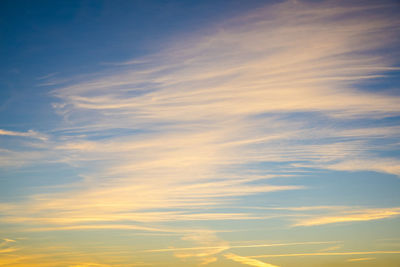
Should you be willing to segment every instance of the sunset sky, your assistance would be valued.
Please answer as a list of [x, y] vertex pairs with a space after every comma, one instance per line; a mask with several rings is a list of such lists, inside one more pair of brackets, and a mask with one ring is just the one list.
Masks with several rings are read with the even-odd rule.
[[0, 0], [0, 266], [75, 267], [115, 267], [148, 266], [173, 267], [196, 266], [317, 267], [400, 266], [400, 15], [400, 1], [232, 0], [30, 0]]

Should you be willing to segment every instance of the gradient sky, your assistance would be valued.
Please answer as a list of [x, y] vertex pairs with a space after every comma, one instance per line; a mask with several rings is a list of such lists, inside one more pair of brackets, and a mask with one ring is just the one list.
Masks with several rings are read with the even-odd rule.
[[0, 8], [0, 266], [81, 267], [159, 266], [254, 266], [258, 267], [363, 266], [400, 267], [400, 25], [398, 1], [259, 1], [255, 0], [149, 1], [45, 1], [1, 0]]

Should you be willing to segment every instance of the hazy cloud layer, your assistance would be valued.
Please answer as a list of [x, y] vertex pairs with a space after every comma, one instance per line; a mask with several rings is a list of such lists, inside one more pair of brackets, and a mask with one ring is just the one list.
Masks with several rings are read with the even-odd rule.
[[[294, 177], [303, 170], [314, 169], [345, 171], [372, 171], [400, 176], [400, 160], [392, 152], [399, 148], [400, 127], [391, 125], [374, 126], [374, 121], [400, 115], [400, 97], [380, 89], [368, 90], [368, 81], [383, 78], [398, 70], [394, 56], [381, 51], [396, 45], [396, 30], [400, 21], [389, 13], [388, 6], [328, 2], [318, 3], [288, 1], [260, 9], [217, 25], [212, 31], [198, 32], [167, 44], [164, 50], [141, 58], [108, 64], [105, 71], [53, 89], [54, 109], [64, 120], [59, 127], [42, 134], [35, 131], [21, 132], [0, 129], [0, 135], [30, 140], [17, 140], [19, 146], [0, 148], [1, 167], [30, 166], [40, 163], [60, 163], [73, 167], [81, 179], [75, 183], [61, 186], [57, 191], [44, 189], [27, 197], [22, 202], [0, 204], [3, 223], [25, 225], [25, 231], [44, 231], [90, 229], [126, 229], [138, 231], [181, 233], [183, 239], [208, 248], [198, 251], [175, 251], [174, 255], [180, 259], [197, 258], [204, 264], [215, 262], [218, 254], [229, 248], [229, 244], [201, 227], [164, 226], [171, 222], [192, 221], [253, 220], [266, 219], [265, 213], [237, 211], [224, 213], [213, 209], [224, 206], [235, 206], [243, 198], [259, 194], [308, 188], [288, 181], [284, 185], [276, 185], [268, 180]], [[400, 214], [399, 208], [361, 209], [287, 219], [287, 226], [295, 219], [294, 226], [312, 226], [342, 222], [368, 221], [395, 217]], [[230, 260], [252, 266], [276, 266], [229, 252], [223, 256]], [[107, 266], [81, 263], [70, 266]], [[298, 215], [306, 210], [291, 210]], [[10, 248], [0, 248], [0, 253], [7, 252]], [[42, 77], [41, 82], [45, 83], [48, 77]]]

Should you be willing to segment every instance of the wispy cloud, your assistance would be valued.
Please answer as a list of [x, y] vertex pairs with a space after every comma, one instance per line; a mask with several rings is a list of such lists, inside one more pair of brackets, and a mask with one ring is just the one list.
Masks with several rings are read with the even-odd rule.
[[[4, 241], [0, 243], [0, 254], [7, 254], [16, 252], [20, 249], [16, 244], [15, 245], [16, 241], [11, 239], [5, 238], [4, 237]], [[0, 262], [1, 264], [1, 259]]]
[[10, 131], [8, 130], [0, 129], [0, 135], [7, 136], [26, 137], [34, 138], [42, 140], [47, 140], [48, 137], [45, 135], [32, 130], [25, 132]]
[[350, 262], [354, 262], [363, 261], [375, 260], [377, 258], [369, 257], [367, 258], [357, 258], [349, 259], [346, 261]]
[[[399, 134], [399, 127], [370, 128], [353, 126], [354, 121], [368, 121], [400, 114], [399, 97], [359, 88], [360, 83], [383, 77], [396, 69], [394, 57], [377, 52], [395, 44], [394, 28], [399, 26], [399, 20], [375, 11], [388, 7], [341, 3], [333, 8], [332, 4], [289, 1], [263, 8], [216, 26], [215, 31], [190, 37], [170, 44], [162, 51], [144, 58], [114, 64], [124, 65], [123, 70], [118, 69], [84, 78], [53, 90], [51, 95], [55, 97], [54, 110], [64, 118], [62, 125], [53, 131], [52, 141], [41, 147], [40, 156], [26, 157], [35, 151], [0, 150], [5, 153], [3, 162], [17, 162], [40, 161], [45, 157], [55, 162], [68, 164], [76, 169], [81, 180], [64, 190], [36, 193], [4, 210], [3, 222], [14, 222], [37, 231], [89, 229], [132, 229], [157, 232], [158, 227], [136, 225], [136, 223], [213, 220], [247, 220], [261, 218], [257, 214], [240, 212], [225, 213], [204, 211], [205, 208], [237, 203], [242, 198], [257, 194], [302, 189], [302, 185], [274, 185], [268, 181], [301, 170], [305, 167], [350, 171], [369, 170], [399, 175], [399, 159], [383, 156], [377, 152], [371, 140], [396, 138]], [[373, 220], [394, 217], [400, 213], [397, 208], [301, 219], [295, 225], [309, 226], [340, 222]], [[0, 130], [0, 135], [46, 139], [35, 131], [20, 132]], [[208, 263], [214, 260], [214, 254], [225, 250], [223, 245], [197, 255]], [[399, 146], [394, 142], [379, 148], [386, 151]], [[245, 257], [229, 254], [232, 259], [246, 261]], [[336, 127], [314, 122], [332, 122]], [[181, 252], [178, 257], [194, 256]]]
[[60, 73], [54, 72], [52, 73], [51, 73], [35, 78], [38, 80], [46, 80], [53, 77], [58, 74]]
[[304, 245], [327, 244], [334, 243], [338, 243], [338, 241], [323, 241], [319, 242], [304, 242], [282, 243], [275, 243], [263, 244], [241, 245], [226, 245], [222, 246], [200, 247], [177, 248], [157, 249], [144, 251], [147, 252], [166, 252], [171, 251], [190, 250], [195, 250], [210, 249], [225, 248], [223, 249], [245, 248], [249, 248], [270, 247], [274, 247], [289, 246]]
[[[179, 258], [184, 258], [195, 257], [201, 259], [201, 264], [207, 264], [218, 260], [217, 255], [229, 250], [234, 249], [252, 248], [271, 247], [296, 246], [311, 245], [316, 245], [338, 243], [338, 241], [325, 241], [303, 242], [281, 243], [256, 244], [238, 245], [233, 245], [228, 242], [218, 239], [213, 232], [202, 230], [204, 231], [191, 232], [182, 239], [192, 241], [204, 246], [177, 248], [155, 249], [142, 251], [147, 253], [170, 252], [174, 252], [174, 255]], [[232, 253], [224, 254], [226, 258], [249, 265], [256, 264], [268, 264], [266, 263], [262, 263], [256, 260], [236, 255]], [[275, 266], [273, 265], [253, 265], [256, 266]], [[218, 243], [222, 244], [216, 246]]]
[[68, 267], [110, 267], [111, 265], [106, 264], [90, 263], [80, 263], [78, 264], [71, 265]]
[[250, 256], [250, 258], [265, 258], [284, 257], [293, 257], [314, 256], [335, 256], [356, 255], [360, 255], [381, 254], [400, 254], [400, 251], [353, 251], [349, 252], [322, 252], [302, 253], [282, 254], [259, 255], [255, 256]]
[[321, 252], [331, 251], [339, 249], [343, 246], [341, 245], [337, 245], [333, 246], [318, 250]]
[[274, 265], [257, 260], [246, 257], [241, 256], [231, 253], [223, 255], [226, 257], [226, 258], [234, 261], [237, 262], [247, 265], [261, 267], [279, 267], [276, 265]]
[[13, 247], [10, 247], [6, 248], [0, 248], [0, 253], [7, 253], [14, 252], [18, 250], [18, 248]]
[[392, 218], [400, 215], [400, 208], [384, 208], [382, 209], [365, 209], [361, 210], [345, 211], [341, 213], [333, 215], [318, 215], [299, 219], [293, 226], [310, 226], [330, 224], [334, 223], [351, 222], [355, 222], [377, 220], [389, 218]]
[[217, 261], [216, 255], [230, 248], [229, 247], [228, 242], [222, 240], [215, 235], [215, 232], [207, 230], [202, 230], [200, 231], [194, 231], [183, 236], [182, 240], [193, 242], [202, 246], [202, 248], [194, 250], [177, 250], [174, 252], [174, 256], [181, 259], [192, 258], [196, 258], [200, 260], [200, 264], [205, 265]]
[[0, 242], [0, 247], [4, 245], [10, 243], [12, 243], [17, 242], [15, 240], [7, 238], [3, 238], [3, 242], [1, 244]]

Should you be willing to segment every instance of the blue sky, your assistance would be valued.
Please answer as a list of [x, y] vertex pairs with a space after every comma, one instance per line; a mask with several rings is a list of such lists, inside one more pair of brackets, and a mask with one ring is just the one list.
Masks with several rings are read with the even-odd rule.
[[399, 3], [392, 1], [239, 1], [2, 1], [0, 21], [0, 192], [0, 266], [247, 266], [397, 266], [399, 261], [400, 170], [399, 143], [400, 138], [399, 53]]

